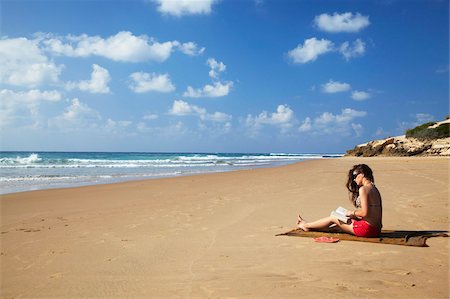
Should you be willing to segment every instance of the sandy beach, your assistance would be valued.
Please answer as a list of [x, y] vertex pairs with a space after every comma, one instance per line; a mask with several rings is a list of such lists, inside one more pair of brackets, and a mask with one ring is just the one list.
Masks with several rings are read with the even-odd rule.
[[384, 229], [421, 230], [449, 230], [449, 158], [345, 158], [314, 160], [280, 167], [82, 187], [18, 193], [1, 196], [1, 298], [383, 298], [449, 298], [449, 238], [438, 237], [429, 239], [425, 248], [343, 241], [334, 244], [316, 243], [311, 239], [275, 235], [294, 228], [298, 212], [309, 221], [325, 216], [338, 206], [350, 207], [345, 186], [347, 170], [354, 164], [367, 163], [374, 170], [375, 182], [382, 194], [384, 210]]

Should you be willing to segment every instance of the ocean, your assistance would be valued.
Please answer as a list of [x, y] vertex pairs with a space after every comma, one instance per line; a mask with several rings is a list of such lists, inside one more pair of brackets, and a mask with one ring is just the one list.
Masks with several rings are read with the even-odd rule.
[[231, 171], [236, 170], [279, 166], [306, 160], [337, 157], [341, 158], [342, 154], [300, 154], [278, 153], [257, 154], [247, 153], [148, 153], [126, 152], [122, 153], [116, 152], [0, 152], [0, 194], [37, 190], [119, 182], [132, 180], [180, 176], [196, 174]]

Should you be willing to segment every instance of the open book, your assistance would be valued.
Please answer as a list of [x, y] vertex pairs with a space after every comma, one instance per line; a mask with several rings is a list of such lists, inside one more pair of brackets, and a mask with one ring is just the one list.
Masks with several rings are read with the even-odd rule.
[[348, 210], [342, 207], [338, 207], [337, 209], [331, 212], [331, 216], [333, 216], [337, 218], [341, 221], [345, 223], [347, 223], [349, 219], [350, 218], [346, 216], [346, 214], [348, 211]]

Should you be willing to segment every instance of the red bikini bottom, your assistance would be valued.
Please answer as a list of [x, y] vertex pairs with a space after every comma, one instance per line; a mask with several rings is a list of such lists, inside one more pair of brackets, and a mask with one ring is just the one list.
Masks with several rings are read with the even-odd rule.
[[381, 232], [381, 229], [373, 226], [363, 220], [354, 220], [353, 223], [353, 230], [356, 236], [361, 237], [378, 237]]

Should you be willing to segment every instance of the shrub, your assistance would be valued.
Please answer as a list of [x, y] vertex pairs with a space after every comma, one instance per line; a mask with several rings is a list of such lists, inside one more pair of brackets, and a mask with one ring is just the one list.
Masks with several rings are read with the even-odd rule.
[[406, 137], [412, 137], [417, 138], [417, 135], [421, 132], [427, 129], [428, 127], [433, 125], [437, 123], [434, 122], [430, 122], [423, 124], [416, 127], [412, 129], [407, 130], [406, 133]]
[[410, 137], [420, 139], [434, 139], [445, 138], [450, 136], [450, 124], [446, 123], [442, 124], [435, 128], [430, 128], [428, 127], [437, 123], [431, 122], [416, 127], [407, 131], [406, 133], [406, 137]]

